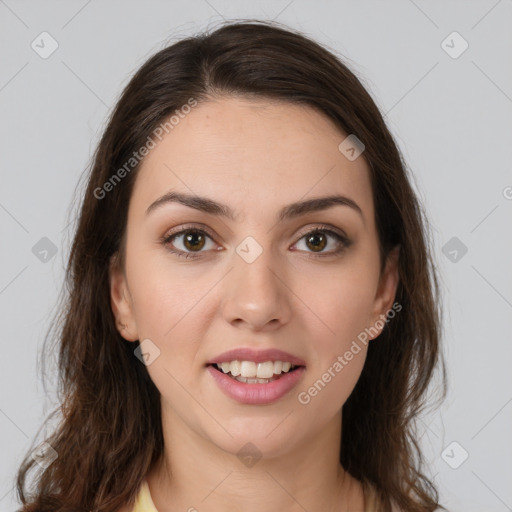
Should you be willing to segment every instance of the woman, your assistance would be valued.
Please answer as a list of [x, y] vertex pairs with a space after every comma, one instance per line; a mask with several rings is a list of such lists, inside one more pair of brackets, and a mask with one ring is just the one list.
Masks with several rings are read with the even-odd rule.
[[[358, 80], [337, 57], [303, 35], [269, 22], [232, 22], [211, 33], [185, 39], [157, 53], [142, 66], [123, 92], [96, 151], [69, 260], [67, 305], [62, 308], [59, 357], [63, 421], [35, 456], [29, 453], [19, 471], [17, 484], [23, 512], [80, 510], [109, 511], [242, 510], [431, 511], [439, 507], [436, 489], [423, 473], [414, 424], [435, 368], [442, 365], [439, 346], [440, 318], [436, 272], [431, 259], [422, 210], [414, 194], [398, 150], [374, 102]], [[40, 465], [36, 493], [27, 498], [24, 490], [28, 469]]]

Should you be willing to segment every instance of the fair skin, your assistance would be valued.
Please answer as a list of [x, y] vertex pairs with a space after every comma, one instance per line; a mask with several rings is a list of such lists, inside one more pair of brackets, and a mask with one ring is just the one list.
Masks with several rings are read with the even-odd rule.
[[[396, 250], [392, 253], [381, 275], [369, 168], [363, 157], [350, 162], [337, 148], [346, 136], [328, 118], [309, 107], [261, 99], [222, 97], [196, 105], [147, 155], [137, 176], [128, 211], [125, 272], [112, 265], [110, 275], [112, 307], [123, 337], [130, 341], [149, 339], [161, 352], [146, 369], [160, 392], [165, 451], [162, 463], [153, 468], [147, 478], [152, 498], [159, 512], [198, 510], [211, 512], [271, 510], [288, 511], [363, 511], [364, 501], [361, 484], [344, 471], [339, 462], [341, 435], [341, 409], [360, 377], [368, 347], [361, 344], [362, 350], [307, 404], [299, 403], [297, 394], [310, 388], [365, 329], [373, 325], [393, 305], [398, 279]], [[307, 368], [297, 387], [273, 403], [261, 405], [240, 404], [221, 391], [205, 367], [207, 361], [225, 351], [238, 347], [279, 348], [304, 359]], [[176, 203], [165, 203], [145, 214], [151, 203], [171, 191], [204, 196], [230, 207], [236, 213], [235, 221]], [[277, 222], [277, 213], [288, 204], [337, 194], [352, 199], [361, 211], [343, 204]], [[338, 255], [334, 251], [344, 243], [324, 231], [325, 247], [318, 253], [305, 235], [323, 224], [346, 235], [350, 242]], [[159, 239], [183, 227], [207, 230], [203, 247], [195, 241], [187, 245], [183, 233], [165, 246]], [[248, 235], [254, 238], [262, 249], [261, 255], [249, 264], [235, 250]], [[262, 457], [251, 468], [243, 464], [236, 453], [250, 441]], [[200, 257], [183, 259], [169, 251], [169, 247]]]

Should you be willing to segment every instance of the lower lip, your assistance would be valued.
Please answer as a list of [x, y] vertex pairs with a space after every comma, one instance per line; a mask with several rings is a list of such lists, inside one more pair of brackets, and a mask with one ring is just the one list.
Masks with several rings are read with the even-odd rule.
[[273, 381], [266, 384], [251, 384], [240, 382], [227, 375], [211, 366], [207, 366], [208, 370], [222, 391], [229, 397], [240, 403], [259, 405], [273, 403], [282, 397], [297, 385], [305, 371], [305, 367], [300, 367], [290, 373], [282, 374], [283, 376]]

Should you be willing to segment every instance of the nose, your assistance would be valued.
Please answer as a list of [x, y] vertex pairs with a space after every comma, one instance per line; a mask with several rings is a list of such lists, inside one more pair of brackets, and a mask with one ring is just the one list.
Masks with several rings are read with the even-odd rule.
[[272, 331], [289, 322], [291, 315], [291, 306], [290, 302], [293, 294], [289, 286], [285, 270], [272, 261], [270, 250], [264, 250], [255, 260], [249, 263], [237, 254], [234, 255], [234, 266], [224, 281], [224, 299], [222, 303], [222, 314], [226, 321], [236, 327], [248, 329], [254, 331]]

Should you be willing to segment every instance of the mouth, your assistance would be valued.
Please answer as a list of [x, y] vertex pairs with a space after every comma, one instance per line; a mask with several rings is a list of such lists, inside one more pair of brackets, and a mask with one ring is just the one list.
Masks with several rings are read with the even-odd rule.
[[217, 363], [208, 364], [208, 366], [232, 379], [245, 384], [266, 384], [280, 379], [287, 375], [292, 373], [305, 366], [293, 364], [288, 361], [267, 361], [263, 362], [245, 361], [234, 360]]
[[274, 403], [289, 394], [299, 383], [303, 378], [306, 371], [305, 360], [295, 355], [276, 348], [271, 348], [256, 350], [250, 347], [240, 347], [223, 353], [206, 362], [205, 368], [214, 383], [226, 396], [239, 403], [249, 405], [262, 405]]
[[[305, 366], [300, 365], [292, 366], [289, 362], [273, 361], [268, 361], [256, 364], [252, 361], [233, 361], [221, 363], [210, 363], [206, 365], [206, 369], [212, 379], [212, 384], [215, 384], [229, 398], [241, 404], [250, 405], [267, 405], [275, 402], [287, 396], [299, 383], [302, 379], [306, 370]], [[258, 377], [258, 375], [265, 375], [268, 377]], [[282, 366], [279, 373], [280, 362]]]

